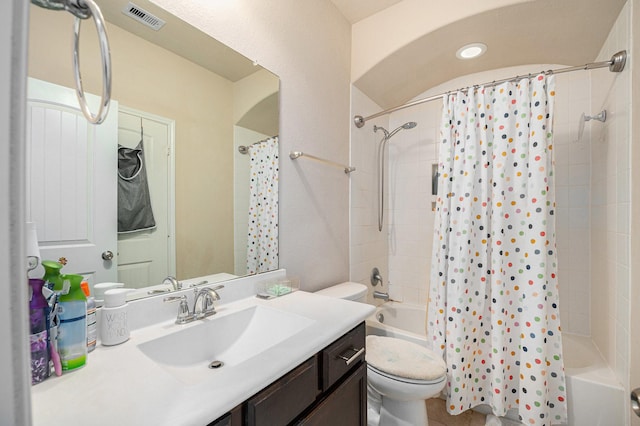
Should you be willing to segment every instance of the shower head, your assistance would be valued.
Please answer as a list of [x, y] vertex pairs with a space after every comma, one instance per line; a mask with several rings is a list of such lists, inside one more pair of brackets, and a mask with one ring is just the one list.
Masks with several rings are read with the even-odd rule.
[[395, 129], [391, 132], [388, 134], [387, 139], [389, 139], [393, 136], [400, 131], [404, 129], [411, 129], [417, 126], [417, 122], [408, 122], [404, 124]]
[[417, 126], [417, 122], [408, 122], [389, 132], [385, 129], [383, 127], [374, 125], [373, 129], [375, 133], [379, 130], [383, 131], [384, 135], [385, 135], [385, 139], [389, 139], [393, 136], [398, 132], [404, 129], [411, 129]]

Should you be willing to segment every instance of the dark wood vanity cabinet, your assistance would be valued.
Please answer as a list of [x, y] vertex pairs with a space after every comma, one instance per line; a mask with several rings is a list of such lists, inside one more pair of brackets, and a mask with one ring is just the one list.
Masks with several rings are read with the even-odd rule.
[[293, 425], [316, 426], [365, 426], [367, 422], [366, 414], [367, 392], [365, 353], [365, 325], [362, 323], [266, 388], [256, 394], [227, 414], [213, 422], [208, 426], [278, 426]]

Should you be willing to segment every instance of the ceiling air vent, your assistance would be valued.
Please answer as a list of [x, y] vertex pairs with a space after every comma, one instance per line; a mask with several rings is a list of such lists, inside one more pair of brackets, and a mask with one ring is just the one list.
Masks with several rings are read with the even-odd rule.
[[124, 14], [144, 24], [157, 31], [165, 24], [165, 21], [155, 16], [141, 8], [133, 3], [129, 2], [128, 4], [122, 11]]

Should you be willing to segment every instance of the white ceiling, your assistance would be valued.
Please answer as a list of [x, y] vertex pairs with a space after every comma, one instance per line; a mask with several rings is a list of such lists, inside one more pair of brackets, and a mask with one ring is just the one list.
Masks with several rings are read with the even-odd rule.
[[331, 0], [334, 4], [347, 19], [352, 24], [353, 24], [374, 14], [391, 6], [403, 0]]
[[[430, 32], [426, 30], [422, 36], [412, 40], [381, 59], [352, 83], [383, 108], [390, 108], [404, 103], [429, 89], [454, 78], [473, 73], [511, 66], [539, 64], [583, 65], [595, 60], [626, 0], [529, 0], [503, 7], [499, 7], [461, 19], [453, 19], [451, 23]], [[361, 20], [379, 18], [386, 13], [384, 9], [380, 10], [381, 3], [388, 3], [388, 7], [397, 6], [398, 1], [331, 0], [351, 23]], [[457, 59], [454, 54], [458, 48], [470, 42], [483, 42], [488, 45], [488, 52], [477, 59], [464, 61]], [[454, 18], [461, 15], [454, 7], [461, 1], [432, 1], [434, 11]], [[400, 32], [405, 21], [416, 17], [399, 16], [389, 11], [385, 19], [385, 30], [396, 28]], [[491, 0], [486, 2], [498, 4], [499, 0]], [[352, 49], [359, 49], [355, 40]], [[533, 68], [532, 72], [541, 71]], [[400, 0], [410, 2], [415, 0]]]
[[148, 41], [162, 47], [203, 67], [233, 82], [237, 81], [263, 68], [254, 66], [252, 61], [220, 42], [162, 9], [148, 0], [131, 0], [135, 5], [145, 11], [167, 22], [160, 30], [156, 31], [123, 14], [122, 10], [128, 5], [129, 0], [98, 0], [96, 1], [109, 25], [115, 25]]

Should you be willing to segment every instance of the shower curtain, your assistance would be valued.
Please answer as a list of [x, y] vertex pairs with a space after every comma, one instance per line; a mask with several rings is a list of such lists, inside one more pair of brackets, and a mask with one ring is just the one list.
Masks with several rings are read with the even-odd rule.
[[252, 274], [278, 269], [278, 171], [279, 167], [278, 146], [278, 137], [272, 137], [258, 144], [249, 146], [250, 166], [250, 193], [248, 219], [247, 264], [247, 274]]
[[495, 415], [504, 416], [509, 409], [517, 407], [522, 423], [529, 425], [547, 425], [566, 422], [566, 397], [559, 318], [555, 232], [555, 198], [553, 176], [553, 116], [554, 76], [541, 75], [489, 88], [475, 87], [445, 96], [441, 129], [438, 192], [429, 299], [428, 327], [434, 350], [445, 356], [448, 372], [446, 389], [448, 411], [455, 415], [480, 404], [488, 404]]

